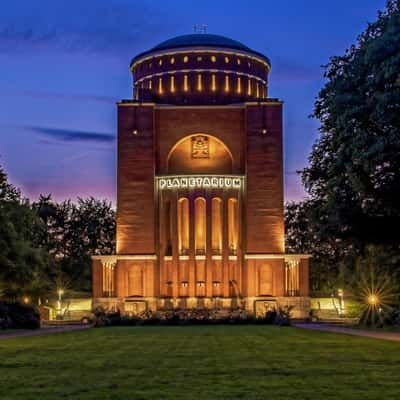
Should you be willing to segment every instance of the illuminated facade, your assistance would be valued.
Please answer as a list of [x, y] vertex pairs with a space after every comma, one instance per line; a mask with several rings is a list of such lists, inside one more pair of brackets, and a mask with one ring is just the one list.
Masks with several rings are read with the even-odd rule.
[[309, 309], [308, 286], [308, 257], [304, 255], [286, 255], [284, 246], [282, 133], [282, 102], [268, 97], [268, 80], [270, 61], [263, 55], [233, 40], [216, 35], [194, 34], [171, 39], [135, 57], [130, 65], [134, 80], [133, 99], [121, 101], [118, 105], [118, 150], [117, 249], [115, 256], [93, 256], [93, 303], [118, 308], [125, 313], [136, 313], [146, 309], [195, 308], [225, 308], [242, 307], [259, 314], [276, 305], [294, 304], [296, 315], [305, 315]]

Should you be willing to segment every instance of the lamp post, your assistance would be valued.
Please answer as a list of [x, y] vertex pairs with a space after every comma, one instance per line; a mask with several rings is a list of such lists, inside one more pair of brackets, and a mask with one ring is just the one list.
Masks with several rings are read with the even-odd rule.
[[379, 305], [379, 299], [377, 295], [373, 294], [372, 294], [368, 296], [367, 300], [369, 305], [371, 305], [373, 307], [378, 307]]
[[64, 290], [62, 289], [58, 289], [57, 293], [58, 293], [57, 310], [57, 315], [60, 316], [62, 315], [62, 297], [64, 293]]
[[344, 296], [343, 289], [338, 289], [339, 305], [339, 315], [343, 315], [344, 313]]

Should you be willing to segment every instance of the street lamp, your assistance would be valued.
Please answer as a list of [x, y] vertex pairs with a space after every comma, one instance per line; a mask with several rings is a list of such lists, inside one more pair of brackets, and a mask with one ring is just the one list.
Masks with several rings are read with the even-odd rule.
[[340, 315], [343, 315], [344, 313], [344, 296], [343, 289], [338, 289], [339, 305], [339, 311]]
[[379, 299], [377, 295], [373, 294], [372, 294], [368, 296], [367, 300], [370, 305], [375, 307], [379, 305]]
[[60, 288], [57, 292], [58, 294], [57, 309], [57, 313], [60, 317], [62, 314], [62, 297], [64, 293], [64, 290]]

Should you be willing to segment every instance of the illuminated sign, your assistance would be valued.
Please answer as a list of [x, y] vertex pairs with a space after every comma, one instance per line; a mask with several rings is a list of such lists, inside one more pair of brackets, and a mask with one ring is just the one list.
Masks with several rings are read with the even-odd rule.
[[207, 175], [203, 176], [169, 176], [157, 177], [158, 185], [159, 190], [168, 189], [189, 189], [200, 188], [223, 189], [239, 189], [242, 187], [243, 177], [241, 176], [228, 176]]

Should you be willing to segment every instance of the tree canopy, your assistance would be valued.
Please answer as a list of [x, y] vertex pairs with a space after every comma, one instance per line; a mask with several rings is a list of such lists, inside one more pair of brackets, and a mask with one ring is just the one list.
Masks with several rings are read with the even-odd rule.
[[58, 286], [77, 291], [91, 291], [91, 254], [112, 254], [115, 249], [115, 213], [109, 202], [92, 198], [80, 199], [75, 203], [69, 200], [58, 203], [52, 201], [51, 196], [41, 196], [37, 202], [31, 203], [22, 197], [19, 190], [9, 183], [5, 172], [0, 166], [0, 295], [13, 299], [27, 296], [33, 299], [54, 295]]
[[366, 30], [359, 35], [357, 42], [346, 51], [344, 55], [332, 57], [325, 69], [326, 83], [316, 99], [313, 117], [320, 119], [320, 136], [315, 144], [309, 157], [309, 166], [302, 171], [302, 179], [309, 196], [304, 202], [288, 204], [286, 213], [288, 250], [308, 252], [313, 255], [311, 274], [316, 285], [322, 281], [320, 277], [329, 277], [325, 282], [329, 288], [329, 282], [337, 282], [346, 270], [354, 268], [359, 257], [375, 257], [377, 249], [396, 262], [381, 263], [400, 273], [399, 258], [400, 188], [400, 0], [389, 0], [384, 11], [379, 12], [375, 22], [368, 24]]

